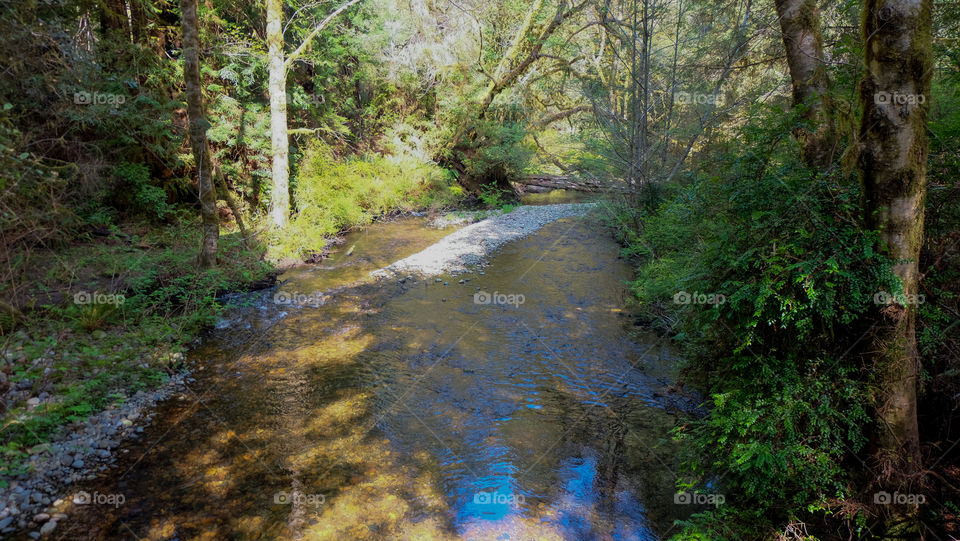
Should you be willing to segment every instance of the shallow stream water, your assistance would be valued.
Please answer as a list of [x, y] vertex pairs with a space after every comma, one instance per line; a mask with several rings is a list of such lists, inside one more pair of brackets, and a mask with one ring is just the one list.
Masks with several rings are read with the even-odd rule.
[[676, 359], [665, 338], [638, 331], [626, 308], [631, 271], [605, 229], [592, 218], [561, 220], [499, 250], [482, 271], [436, 279], [371, 282], [368, 272], [423, 249], [450, 232], [427, 228], [421, 218], [375, 225], [351, 236], [330, 261], [289, 271], [275, 289], [230, 298], [235, 305], [189, 358], [196, 380], [180, 396], [161, 405], [156, 420], [113, 469], [76, 490], [125, 495], [122, 506], [79, 505], [55, 536], [67, 539], [657, 539], [665, 536], [680, 513], [674, 504], [674, 451], [664, 441], [675, 419], [662, 399]]

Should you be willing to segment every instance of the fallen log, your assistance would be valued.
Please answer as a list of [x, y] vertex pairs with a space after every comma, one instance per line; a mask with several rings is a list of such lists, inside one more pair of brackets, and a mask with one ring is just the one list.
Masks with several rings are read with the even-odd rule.
[[574, 191], [587, 192], [620, 191], [622, 190], [612, 186], [606, 186], [597, 181], [578, 179], [569, 176], [559, 175], [529, 175], [517, 181], [516, 184], [523, 186], [527, 186], [552, 189], [561, 189]]

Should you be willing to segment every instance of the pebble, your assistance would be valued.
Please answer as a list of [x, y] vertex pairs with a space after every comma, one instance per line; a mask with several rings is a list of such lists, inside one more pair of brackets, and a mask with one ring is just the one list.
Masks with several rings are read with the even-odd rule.
[[40, 535], [45, 536], [50, 534], [56, 529], [57, 525], [57, 521], [51, 520], [42, 526], [40, 530]]
[[[94, 472], [106, 469], [106, 465], [117, 462], [111, 450], [117, 450], [120, 442], [135, 437], [143, 431], [143, 427], [134, 425], [150, 421], [153, 415], [146, 412], [158, 402], [174, 395], [187, 377], [185, 372], [171, 378], [168, 384], [152, 392], [139, 392], [115, 407], [66, 426], [66, 430], [49, 442], [31, 447], [29, 451], [31, 471], [9, 480], [9, 489], [0, 492], [0, 538], [15, 531], [27, 532], [32, 540], [51, 535], [60, 521], [68, 518], [66, 514], [52, 512], [64, 505], [69, 490], [76, 491], [75, 483], [95, 477]], [[15, 385], [23, 391], [22, 400], [28, 399], [32, 381], [20, 381]], [[33, 404], [42, 403], [51, 396], [48, 391], [44, 391], [31, 399]], [[5, 400], [11, 400], [9, 392]]]

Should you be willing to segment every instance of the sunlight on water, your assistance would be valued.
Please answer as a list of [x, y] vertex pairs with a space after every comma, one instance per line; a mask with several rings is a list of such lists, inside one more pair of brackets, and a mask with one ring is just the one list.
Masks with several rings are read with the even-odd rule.
[[317, 304], [276, 304], [273, 290], [248, 296], [193, 356], [199, 381], [180, 397], [161, 406], [159, 418], [127, 463], [90, 487], [126, 495], [127, 504], [117, 509], [76, 509], [86, 530], [77, 537], [169, 539], [276, 538], [337, 539], [421, 538], [426, 539], [655, 539], [678, 514], [671, 508], [673, 491], [672, 450], [655, 446], [674, 422], [653, 394], [662, 387], [674, 355], [659, 337], [637, 333], [625, 308], [630, 267], [617, 260], [618, 247], [592, 221], [564, 220], [499, 251], [484, 272], [443, 278], [449, 285], [429, 280], [343, 286], [361, 275], [433, 242], [439, 234], [414, 223], [384, 225], [377, 236], [357, 238], [352, 256], [362, 263], [328, 271], [311, 267], [291, 272], [277, 289], [321, 293], [329, 299]]

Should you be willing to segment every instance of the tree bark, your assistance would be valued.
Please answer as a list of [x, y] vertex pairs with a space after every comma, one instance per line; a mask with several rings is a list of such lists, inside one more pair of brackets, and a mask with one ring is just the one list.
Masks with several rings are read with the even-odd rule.
[[917, 305], [909, 300], [918, 293], [919, 272], [918, 263], [923, 235], [927, 153], [929, 145], [926, 130], [932, 68], [931, 0], [867, 0], [864, 7], [865, 75], [860, 85], [860, 99], [863, 111], [859, 135], [859, 165], [864, 193], [864, 211], [868, 227], [878, 230], [885, 250], [895, 263], [893, 271], [901, 281], [905, 298], [880, 308], [879, 320], [872, 337], [871, 358], [876, 387], [874, 399], [876, 424], [871, 439], [872, 457], [883, 472], [905, 473], [917, 470], [920, 461], [917, 413], [917, 390], [919, 361], [915, 333]]
[[124, 40], [129, 40], [129, 31], [126, 4], [121, 0], [103, 0], [100, 5], [100, 21], [102, 36]]
[[817, 0], [775, 0], [791, 78], [794, 107], [806, 107], [805, 116], [814, 127], [814, 131], [799, 129], [794, 132], [801, 143], [802, 158], [807, 165], [824, 170], [832, 162], [837, 144], [835, 121], [828, 105], [828, 93], [829, 83], [824, 63], [822, 37]]
[[267, 33], [269, 76], [269, 90], [271, 117], [271, 145], [272, 167], [271, 214], [273, 225], [278, 228], [283, 228], [287, 224], [289, 212], [289, 143], [287, 129], [286, 70], [284, 51], [282, 0], [267, 0]]
[[216, 213], [216, 201], [213, 186], [211, 159], [207, 147], [206, 130], [208, 123], [203, 116], [203, 104], [199, 54], [199, 46], [197, 0], [182, 0], [182, 11], [184, 70], [191, 145], [197, 167], [199, 195], [201, 207], [203, 237], [198, 262], [201, 268], [209, 268], [216, 265], [219, 225]]
[[271, 120], [272, 189], [271, 196], [271, 218], [275, 227], [282, 228], [287, 225], [290, 207], [289, 188], [289, 135], [287, 123], [287, 110], [286, 77], [288, 67], [303, 54], [311, 41], [338, 15], [361, 0], [349, 0], [332, 12], [313, 28], [311, 32], [291, 54], [285, 57], [284, 48], [285, 42], [283, 34], [283, 0], [267, 0], [267, 31], [269, 79], [268, 88], [270, 100]]
[[518, 78], [525, 74], [527, 70], [540, 56], [544, 44], [562, 24], [565, 20], [583, 9], [588, 4], [584, 2], [567, 8], [567, 1], [561, 1], [556, 13], [547, 25], [537, 32], [532, 26], [537, 13], [541, 10], [543, 4], [542, 0], [538, 0], [529, 12], [524, 25], [517, 34], [512, 47], [503, 58], [494, 75], [497, 79], [489, 84], [477, 112], [477, 118], [483, 118], [496, 96], [506, 89]]

